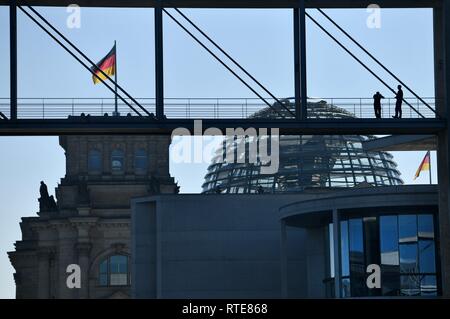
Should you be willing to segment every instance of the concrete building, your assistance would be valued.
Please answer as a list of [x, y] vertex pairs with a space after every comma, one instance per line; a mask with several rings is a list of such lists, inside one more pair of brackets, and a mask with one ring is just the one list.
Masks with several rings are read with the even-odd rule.
[[[16, 243], [16, 251], [8, 253], [15, 270], [16, 298], [128, 298], [130, 294], [130, 198], [136, 196], [147, 196], [153, 194], [177, 192], [177, 186], [169, 175], [168, 152], [170, 137], [162, 136], [145, 137], [141, 136], [60, 136], [60, 144], [66, 153], [66, 174], [55, 191], [57, 202], [57, 210], [53, 211], [42, 207], [38, 217], [23, 218], [21, 223], [22, 239]], [[71, 264], [79, 264], [81, 271], [81, 289], [69, 289], [66, 284], [66, 267]]]
[[[308, 298], [382, 296], [436, 296], [440, 294], [438, 261], [437, 214], [438, 194], [435, 186], [424, 185], [420, 186], [400, 186], [368, 187], [327, 191], [312, 190], [297, 194], [209, 195], [162, 195], [132, 200], [132, 222], [133, 298]], [[381, 289], [367, 289], [367, 267], [370, 263], [381, 267]]]

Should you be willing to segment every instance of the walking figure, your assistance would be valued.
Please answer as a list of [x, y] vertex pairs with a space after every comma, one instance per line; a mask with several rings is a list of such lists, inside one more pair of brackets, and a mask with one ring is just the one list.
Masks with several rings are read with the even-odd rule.
[[402, 109], [403, 93], [401, 85], [398, 85], [398, 92], [396, 93], [396, 97], [395, 116], [392, 117], [394, 118], [402, 118]]
[[381, 93], [377, 91], [376, 94], [373, 95], [374, 103], [374, 110], [376, 118], [381, 118], [381, 100], [382, 98], [383, 100], [384, 96], [380, 94]]

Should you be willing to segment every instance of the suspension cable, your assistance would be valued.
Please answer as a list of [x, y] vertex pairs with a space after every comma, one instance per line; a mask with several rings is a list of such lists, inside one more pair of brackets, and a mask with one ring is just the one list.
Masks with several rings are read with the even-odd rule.
[[[307, 13], [305, 13], [308, 18], [315, 24], [326, 34], [333, 40], [344, 50], [352, 57], [370, 73], [376, 78], [392, 92], [395, 94], [397, 93], [383, 80], [365, 64], [348, 49], [338, 40], [321, 25], [313, 18]], [[403, 98], [403, 101], [415, 112], [420, 116], [423, 118], [426, 118], [407, 101]]]
[[436, 111], [425, 101], [409, 87], [400, 79], [392, 72], [386, 67], [373, 55], [355, 39], [320, 8], [316, 9], [327, 19], [334, 25], [345, 35], [371, 58], [390, 75], [406, 88], [408, 90], [418, 99], [425, 105], [436, 115]]
[[[26, 6], [35, 14], [48, 26], [55, 32], [84, 58], [92, 65], [92, 67], [98, 71], [109, 80], [114, 84], [129, 98], [143, 111], [148, 115], [152, 115], [148, 111], [127, 92], [108, 75], [102, 70], [88, 57], [80, 50], [66, 37], [58, 30], [36, 10], [30, 6]], [[24, 9], [19, 6], [20, 9], [25, 13], [36, 23], [59, 44], [70, 53], [66, 46], [59, 41], [52, 35], [38, 22], [34, 19], [31, 15], [24, 11]], [[118, 94], [119, 98], [129, 106], [133, 111], [142, 116], [139, 112], [138, 112], [123, 98]], [[106, 85], [106, 82], [96, 76], [102, 83]], [[78, 58], [77, 60], [78, 62], [82, 63]], [[113, 89], [108, 86], [110, 90]], [[72, 53], [71, 56], [75, 57]], [[90, 72], [94, 75], [94, 72]], [[93, 69], [89, 68], [91, 71]]]
[[285, 115], [281, 113], [277, 110], [268, 102], [257, 92], [235, 72], [205, 45], [193, 34], [183, 25], [164, 8], [162, 10], [178, 25], [189, 35], [201, 46], [221, 64], [239, 80], [259, 98], [267, 105], [279, 115], [285, 119]]
[[229, 54], [210, 37], [201, 29], [190, 19], [180, 10], [178, 8], [174, 8], [181, 16], [199, 32], [210, 42], [221, 52], [229, 59], [242, 71], [258, 85], [262, 89], [268, 94], [279, 104], [285, 108], [291, 115], [295, 116], [295, 114], [290, 110], [276, 97], [263, 85], [243, 67]]

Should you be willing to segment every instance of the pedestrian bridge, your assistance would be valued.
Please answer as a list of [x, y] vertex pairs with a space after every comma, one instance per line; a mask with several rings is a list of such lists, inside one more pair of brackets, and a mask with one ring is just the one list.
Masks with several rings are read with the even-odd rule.
[[[269, 107], [258, 98], [166, 98], [164, 102], [164, 114], [169, 119], [245, 119], [257, 117], [257, 113]], [[115, 98], [46, 98], [22, 98], [18, 99], [17, 115], [18, 119], [65, 119], [78, 116], [113, 116], [115, 109]], [[308, 98], [308, 108], [315, 108], [315, 105], [320, 104], [321, 112], [307, 112], [309, 118], [336, 119], [336, 114], [333, 110], [337, 107], [348, 112], [348, 117], [367, 119], [375, 118], [372, 98], [366, 97], [362, 98]], [[426, 105], [417, 98], [404, 98], [410, 105], [414, 106], [414, 110], [406, 105], [403, 108], [403, 118], [413, 119], [424, 118], [435, 118], [436, 114], [433, 111], [435, 107], [435, 98], [421, 98], [428, 104]], [[382, 118], [391, 118], [395, 113], [395, 98], [387, 98], [382, 100]], [[154, 115], [156, 111], [156, 102], [154, 98], [136, 98], [140, 105], [144, 107], [149, 113]], [[294, 98], [280, 100], [293, 113], [286, 113], [277, 117], [281, 118], [293, 119], [295, 117]], [[118, 109], [120, 116], [140, 116], [123, 102], [118, 100]], [[0, 98], [0, 111], [9, 119], [10, 107], [9, 99]], [[269, 98], [264, 99], [276, 107], [277, 102]], [[134, 102], [128, 99], [128, 103], [133, 106]]]
[[415, 134], [435, 134], [445, 126], [443, 120], [437, 118], [434, 109], [436, 103], [435, 98], [404, 98], [413, 107], [403, 107], [403, 119], [392, 119], [395, 112], [395, 98], [382, 99], [382, 119], [375, 119], [372, 98], [312, 98], [308, 99], [306, 120], [298, 120], [295, 115], [294, 99], [269, 100], [272, 107], [255, 98], [165, 98], [164, 103], [164, 117], [158, 120], [155, 115], [155, 98], [136, 98], [135, 100], [142, 109], [138, 109], [132, 100], [118, 102], [118, 114], [115, 114], [115, 98], [18, 98], [17, 120], [9, 120], [10, 110], [9, 99], [0, 99], [0, 111], [4, 117], [0, 119], [0, 135], [47, 135], [70, 134], [171, 134], [173, 130], [180, 127], [185, 128], [194, 133], [194, 120], [202, 120], [202, 130], [215, 126], [223, 131], [227, 128], [277, 128], [281, 134], [411, 134], [412, 130]]

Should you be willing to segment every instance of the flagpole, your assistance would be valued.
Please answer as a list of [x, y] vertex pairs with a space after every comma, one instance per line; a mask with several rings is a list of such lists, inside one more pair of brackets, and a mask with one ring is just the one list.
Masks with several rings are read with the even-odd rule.
[[432, 175], [431, 168], [431, 152], [429, 151], [428, 150], [429, 154], [429, 180], [431, 185], [432, 183], [432, 177], [431, 173]]
[[116, 40], [114, 41], [115, 55], [115, 91], [115, 110], [114, 115], [117, 116], [119, 115], [118, 110], [118, 101], [117, 84], [117, 53]]

